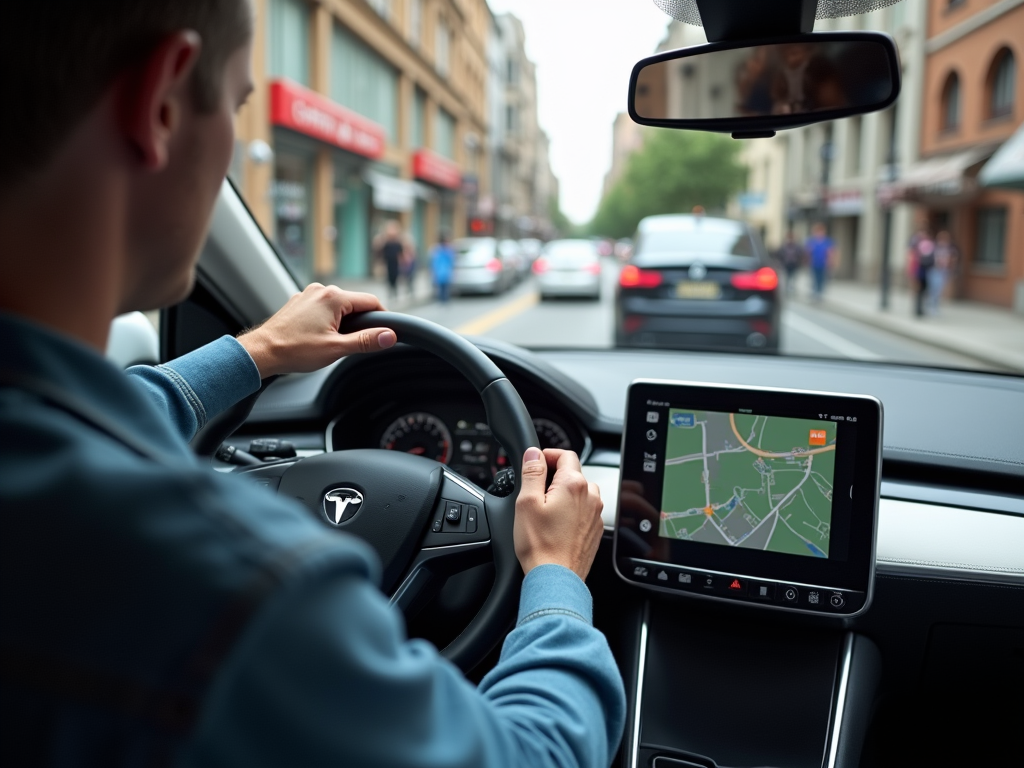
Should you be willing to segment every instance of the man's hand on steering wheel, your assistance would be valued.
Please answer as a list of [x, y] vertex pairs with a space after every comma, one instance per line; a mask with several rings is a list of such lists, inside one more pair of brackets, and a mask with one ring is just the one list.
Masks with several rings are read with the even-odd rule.
[[[603, 506], [598, 486], [587, 481], [582, 472], [578, 456], [572, 451], [548, 449], [543, 452], [536, 448], [530, 448], [525, 452], [522, 470], [522, 488], [517, 500], [514, 528], [515, 551], [525, 574], [538, 565], [555, 564], [565, 566], [585, 580], [596, 555], [603, 531], [601, 513]], [[555, 473], [549, 487], [545, 488], [549, 468], [555, 468]]]
[[338, 331], [341, 320], [350, 314], [384, 309], [377, 297], [367, 293], [345, 291], [335, 286], [312, 283], [300, 293], [293, 295], [281, 309], [261, 325], [240, 335], [237, 339], [249, 353], [256, 365], [262, 379], [278, 374], [315, 371], [349, 354], [376, 351], [392, 347], [397, 339], [395, 332], [387, 328], [375, 328], [342, 335]]

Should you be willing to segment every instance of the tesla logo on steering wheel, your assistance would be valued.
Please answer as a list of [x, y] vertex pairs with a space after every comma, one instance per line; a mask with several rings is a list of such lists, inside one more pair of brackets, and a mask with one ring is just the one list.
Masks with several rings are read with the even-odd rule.
[[363, 501], [363, 496], [359, 491], [345, 486], [328, 491], [324, 496], [323, 507], [326, 519], [334, 525], [340, 525], [355, 515]]

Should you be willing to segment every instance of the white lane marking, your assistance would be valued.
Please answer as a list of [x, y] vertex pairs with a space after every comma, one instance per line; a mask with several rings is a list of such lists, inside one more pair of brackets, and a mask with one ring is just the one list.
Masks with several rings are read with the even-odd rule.
[[795, 314], [791, 310], [783, 313], [783, 324], [844, 356], [852, 358], [873, 360], [882, 359], [882, 355], [863, 347], [817, 325], [805, 318]]

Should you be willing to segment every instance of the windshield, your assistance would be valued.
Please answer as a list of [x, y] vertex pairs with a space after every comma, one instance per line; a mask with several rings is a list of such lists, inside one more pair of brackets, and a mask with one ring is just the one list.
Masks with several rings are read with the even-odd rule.
[[[850, 29], [883, 31], [896, 39], [903, 68], [901, 97], [887, 110], [780, 132], [776, 137], [737, 141], [727, 135], [640, 127], [625, 114], [630, 70], [640, 58], [707, 42], [702, 28], [674, 21], [649, 0], [594, 5], [586, 0], [438, 0], [374, 0], [343, 12], [329, 6], [326, 25], [304, 0], [269, 0], [253, 47], [257, 97], [239, 116], [231, 178], [300, 285], [315, 280], [378, 294], [390, 309], [417, 314], [461, 332], [492, 336], [531, 348], [625, 348], [677, 352], [775, 354], [1024, 373], [1024, 77], [1021, 73], [1024, 6], [980, 0], [905, 0], [860, 16], [815, 22], [815, 32]], [[665, 66], [659, 89], [694, 114], [719, 114], [770, 99], [780, 89], [812, 95], [824, 87], [820, 67], [790, 68], [784, 82], [755, 55], [740, 66], [712, 57]], [[566, 48], [564, 31], [572, 29], [587, 43]], [[437, 257], [448, 241], [456, 259]]]

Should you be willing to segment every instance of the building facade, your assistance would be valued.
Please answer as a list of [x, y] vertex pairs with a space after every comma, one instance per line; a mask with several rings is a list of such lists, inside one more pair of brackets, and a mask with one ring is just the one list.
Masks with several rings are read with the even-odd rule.
[[545, 237], [551, 230], [550, 218], [551, 194], [557, 202], [558, 185], [550, 169], [548, 139], [539, 126], [535, 66], [525, 52], [526, 37], [522, 23], [514, 15], [506, 13], [492, 17], [489, 57], [490, 69], [489, 87], [491, 194], [487, 210], [493, 210], [493, 233], [502, 238]]
[[481, 194], [488, 194], [487, 110], [487, 40], [490, 15], [485, 0], [253, 0], [256, 22], [253, 49], [254, 92], [238, 119], [238, 139], [231, 173], [256, 217], [300, 280], [366, 277], [373, 269], [372, 239], [387, 219], [399, 219], [421, 256], [442, 231], [462, 236]]
[[962, 297], [1007, 306], [1024, 313], [1024, 192], [980, 189], [976, 176], [990, 156], [1024, 121], [1024, 78], [1020, 72], [1024, 56], [1024, 4], [1010, 0], [929, 0], [927, 23], [927, 61], [920, 135], [922, 161], [902, 191], [918, 205], [921, 220], [934, 231], [949, 230], [963, 257], [953, 290]]
[[634, 122], [626, 113], [622, 112], [617, 114], [613, 123], [612, 132], [612, 148], [611, 165], [603, 180], [602, 198], [608, 194], [625, 172], [630, 157], [641, 149], [643, 145], [643, 127]]

